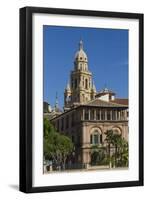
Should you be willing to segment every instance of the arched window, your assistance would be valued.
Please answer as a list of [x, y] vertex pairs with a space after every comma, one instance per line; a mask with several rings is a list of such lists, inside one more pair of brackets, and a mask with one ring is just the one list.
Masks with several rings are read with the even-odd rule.
[[113, 129], [113, 133], [117, 135], [121, 135], [121, 131], [118, 127], [114, 127]]
[[90, 144], [97, 145], [103, 144], [102, 143], [102, 135], [99, 131], [95, 130], [90, 136]]
[[85, 89], [88, 89], [88, 81], [89, 80], [85, 79]]

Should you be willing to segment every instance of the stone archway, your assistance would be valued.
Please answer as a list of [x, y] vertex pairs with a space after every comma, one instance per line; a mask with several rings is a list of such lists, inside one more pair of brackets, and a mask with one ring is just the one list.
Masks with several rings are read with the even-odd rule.
[[113, 127], [112, 128], [113, 132], [116, 134], [122, 135], [122, 130], [119, 126], [115, 126]]
[[98, 126], [93, 126], [95, 127], [92, 127], [89, 133], [90, 133], [90, 142], [91, 148], [89, 154], [90, 165], [92, 166], [96, 166], [101, 165], [104, 160], [106, 152], [106, 151], [103, 147], [103, 133], [102, 128]]

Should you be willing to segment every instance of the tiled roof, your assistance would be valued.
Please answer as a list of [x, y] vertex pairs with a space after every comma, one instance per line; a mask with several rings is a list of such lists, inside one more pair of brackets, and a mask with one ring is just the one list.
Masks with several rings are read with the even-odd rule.
[[112, 103], [122, 104], [123, 105], [128, 105], [129, 101], [128, 103], [128, 99], [122, 99], [116, 98], [115, 100], [111, 100]]
[[127, 105], [115, 103], [113, 102], [109, 102], [98, 99], [95, 99], [85, 104], [82, 105], [88, 106], [92, 106], [105, 107], [127, 107]]

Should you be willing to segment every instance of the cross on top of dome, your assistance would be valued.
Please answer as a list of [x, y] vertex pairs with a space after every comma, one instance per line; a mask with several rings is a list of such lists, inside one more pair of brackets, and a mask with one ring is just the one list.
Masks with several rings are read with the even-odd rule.
[[76, 53], [75, 56], [75, 60], [79, 61], [83, 61], [87, 62], [88, 60], [88, 59], [83, 47], [83, 42], [84, 41], [80, 40], [79, 45], [79, 49]]
[[83, 49], [83, 42], [84, 41], [80, 40], [79, 45], [79, 50]]

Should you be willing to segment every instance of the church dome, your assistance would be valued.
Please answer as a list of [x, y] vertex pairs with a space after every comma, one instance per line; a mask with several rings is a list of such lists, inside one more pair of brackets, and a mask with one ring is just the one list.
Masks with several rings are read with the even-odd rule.
[[75, 60], [78, 61], [83, 61], [87, 62], [88, 60], [88, 58], [84, 50], [83, 49], [83, 43], [82, 39], [79, 43], [79, 49], [76, 53], [75, 56]]

